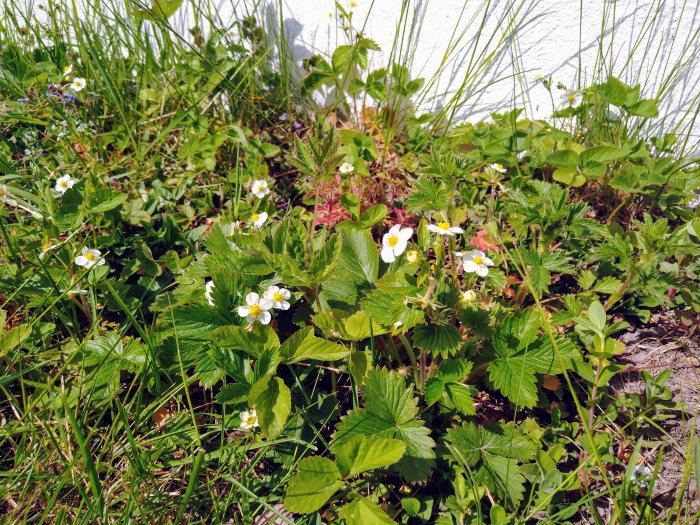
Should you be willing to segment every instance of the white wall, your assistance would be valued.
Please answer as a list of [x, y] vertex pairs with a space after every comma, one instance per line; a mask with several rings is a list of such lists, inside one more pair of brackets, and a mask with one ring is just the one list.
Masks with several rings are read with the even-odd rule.
[[[668, 131], [684, 112], [697, 106], [700, 87], [700, 50], [697, 44], [700, 25], [700, 0], [694, 0], [582, 0], [583, 6], [574, 0], [420, 0], [405, 3], [418, 19], [423, 15], [423, 24], [412, 67], [413, 76], [430, 78], [439, 67], [454, 31], [466, 31], [465, 36], [439, 81], [430, 92], [434, 99], [423, 101], [426, 108], [444, 103], [463, 81], [467, 61], [475, 45], [471, 43], [486, 11], [485, 35], [497, 34], [496, 39], [508, 31], [501, 17], [520, 6], [519, 18], [530, 20], [506, 46], [484, 46], [484, 36], [476, 48], [501, 49], [502, 53], [491, 68], [485, 72], [477, 87], [492, 85], [482, 92], [474, 90], [456, 117], [462, 119], [477, 120], [485, 118], [492, 112], [516, 106], [525, 107], [530, 116], [541, 118], [551, 115], [552, 102], [546, 89], [535, 80], [536, 75], [552, 76], [554, 81], [575, 89], [579, 68], [583, 72], [582, 85], [590, 81], [594, 74], [603, 21], [607, 18], [603, 47], [615, 51], [612, 60], [614, 74], [631, 84], [641, 82], [643, 97], [656, 97], [662, 78], [673, 73], [677, 60], [694, 63], [663, 101], [660, 125]], [[329, 18], [329, 13], [336, 13], [332, 0], [285, 0], [283, 4], [283, 16], [296, 58], [300, 59], [315, 53], [330, 54], [337, 45], [344, 43], [344, 35], [337, 27], [337, 17]], [[364, 28], [365, 35], [377, 41], [384, 51], [373, 54], [372, 63], [378, 67], [387, 64], [403, 0], [356, 0], [353, 25]], [[230, 3], [222, 2], [219, 13], [225, 19], [231, 11]], [[700, 140], [700, 122], [691, 130], [695, 140]], [[522, 84], [515, 79], [513, 64], [522, 72]], [[276, 2], [271, 2], [270, 11], [276, 14]], [[610, 31], [615, 20], [614, 41]], [[633, 59], [627, 66], [628, 57], [634, 50]]]
[[[546, 118], [553, 110], [549, 92], [534, 78], [538, 75], [551, 76], [554, 84], [559, 82], [570, 88], [576, 88], [582, 71], [581, 86], [589, 85], [594, 75], [601, 36], [603, 49], [614, 52], [604, 60], [614, 74], [630, 84], [641, 83], [643, 98], [656, 97], [664, 79], [674, 75], [673, 88], [662, 101], [660, 118], [650, 124], [669, 132], [686, 112], [698, 108], [700, 93], [700, 0], [355, 0], [353, 24], [378, 43], [384, 51], [371, 54], [371, 63], [375, 68], [387, 65], [402, 5], [414, 20], [423, 20], [418, 44], [413, 55], [412, 76], [430, 78], [439, 68], [455, 32], [464, 36], [451, 54], [441, 76], [421, 102], [422, 110], [432, 110], [446, 103], [462, 83], [473, 51], [498, 52], [492, 65], [482, 73], [465, 96], [454, 119], [481, 120], [496, 111], [522, 106], [532, 118]], [[185, 36], [192, 25], [192, 1], [206, 7], [209, 1], [223, 25], [246, 11], [246, 5], [263, 5], [269, 20], [278, 20], [280, 7], [288, 40], [298, 61], [315, 53], [330, 55], [337, 45], [345, 43], [344, 34], [338, 27], [334, 0], [185, 0], [184, 4], [170, 21]], [[504, 20], [517, 9], [521, 25], [515, 38], [503, 38], [510, 33]], [[700, 142], [700, 122], [690, 127], [691, 143]], [[678, 63], [689, 63], [682, 76], [678, 76]], [[482, 19], [485, 28], [479, 41], [475, 42]], [[117, 0], [150, 4], [153, 0]], [[560, 91], [555, 90], [555, 104], [559, 103]], [[95, 0], [82, 0], [83, 5], [90, 5]], [[342, 0], [343, 5], [348, 6], [350, 0]], [[477, 67], [484, 60], [475, 60]], [[492, 34], [496, 40], [487, 42]]]

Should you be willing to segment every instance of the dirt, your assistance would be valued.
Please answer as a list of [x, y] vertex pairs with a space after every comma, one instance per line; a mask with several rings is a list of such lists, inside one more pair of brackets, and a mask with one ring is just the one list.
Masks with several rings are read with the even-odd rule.
[[[691, 327], [684, 324], [673, 313], [652, 316], [651, 323], [641, 328], [632, 328], [617, 338], [626, 344], [626, 350], [619, 358], [620, 362], [627, 365], [628, 369], [619, 375], [611, 382], [612, 394], [619, 398], [621, 394], [645, 393], [645, 385], [640, 374], [644, 371], [656, 376], [668, 368], [672, 371], [665, 385], [672, 393], [672, 401], [681, 404], [681, 410], [665, 412], [674, 416], [657, 423], [671, 438], [649, 425], [644, 428], [649, 431], [651, 448], [642, 448], [639, 462], [654, 468], [659, 451], [663, 448], [663, 454], [658, 477], [652, 491], [652, 502], [659, 510], [671, 507], [678, 495], [679, 488], [683, 486], [689, 444], [694, 424], [696, 435], [700, 435], [700, 394], [700, 331], [698, 327], [699, 318], [695, 316], [695, 322]], [[698, 511], [697, 485], [694, 474], [685, 486], [683, 507], [692, 514]], [[692, 451], [689, 465], [693, 468]]]

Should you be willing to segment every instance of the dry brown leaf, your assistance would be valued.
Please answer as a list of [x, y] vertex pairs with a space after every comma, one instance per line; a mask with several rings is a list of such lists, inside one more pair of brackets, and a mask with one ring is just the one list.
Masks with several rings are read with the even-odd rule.
[[561, 381], [557, 376], [553, 375], [545, 374], [543, 378], [543, 387], [548, 390], [553, 391], [559, 391], [561, 388]]

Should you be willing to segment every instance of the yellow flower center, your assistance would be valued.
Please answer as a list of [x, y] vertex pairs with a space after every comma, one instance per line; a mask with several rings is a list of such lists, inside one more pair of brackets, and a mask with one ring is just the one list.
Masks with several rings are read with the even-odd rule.
[[398, 244], [399, 240], [399, 238], [395, 235], [391, 235], [388, 239], [387, 243], [388, 241], [389, 246], [393, 248], [394, 247]]
[[253, 214], [251, 217], [254, 222], [258, 221], [260, 216], [258, 215], [260, 214]]
[[0, 197], [2, 197], [6, 196], [7, 193], [5, 189], [0, 188]]
[[566, 96], [569, 103], [573, 103], [574, 102], [576, 97], [575, 96], [574, 94], [570, 94]]
[[88, 261], [91, 261], [95, 259], [95, 255], [91, 252], [86, 252], [85, 257]]
[[61, 182], [60, 180], [60, 185], [61, 187], [66, 188], [68, 186], [68, 182], [66, 180], [62, 180]]
[[273, 300], [277, 302], [281, 302], [284, 301], [284, 297], [282, 293], [280, 292], [275, 292], [273, 295]]
[[497, 162], [496, 167], [498, 170], [502, 170], [503, 169], [503, 165], [499, 163], [498, 164]]
[[258, 417], [250, 415], [246, 420], [246, 424], [250, 426], [251, 426], [255, 425], [257, 421], [257, 418]]
[[443, 222], [438, 222], [437, 226], [438, 226], [439, 229], [444, 230], [449, 230], [450, 226], [451, 225], [447, 222], [441, 221]]
[[254, 305], [250, 306], [250, 314], [254, 317], [258, 317], [262, 312], [262, 308], [258, 305]]
[[482, 265], [483, 263], [483, 259], [481, 256], [477, 256], [473, 258], [473, 262], [478, 265]]

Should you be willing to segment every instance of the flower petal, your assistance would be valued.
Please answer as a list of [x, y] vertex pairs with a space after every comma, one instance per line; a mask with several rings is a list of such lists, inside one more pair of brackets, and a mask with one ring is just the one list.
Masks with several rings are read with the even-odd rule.
[[257, 305], [260, 301], [260, 297], [258, 293], [254, 292], [251, 292], [246, 295], [245, 301], [246, 299], [246, 304], [249, 306]]
[[271, 315], [268, 311], [265, 311], [261, 312], [258, 318], [259, 322], [264, 325], [266, 325], [270, 323], [271, 319]]
[[384, 246], [381, 251], [381, 259], [385, 262], [390, 263], [395, 261], [396, 259], [394, 252], [392, 248], [388, 246]]
[[262, 298], [258, 304], [261, 309], [265, 311], [271, 309], [274, 302], [270, 300], [265, 298]]
[[464, 271], [468, 273], [474, 273], [478, 271], [478, 267], [479, 267], [477, 264], [470, 260], [464, 260], [463, 265]]
[[239, 308], [238, 306], [237, 312], [239, 316], [244, 317], [248, 316], [250, 312], [250, 308], [247, 306], [240, 306]]
[[413, 229], [411, 228], [403, 228], [405, 229], [401, 229], [398, 235], [400, 239], [404, 241], [408, 241], [413, 235]]

